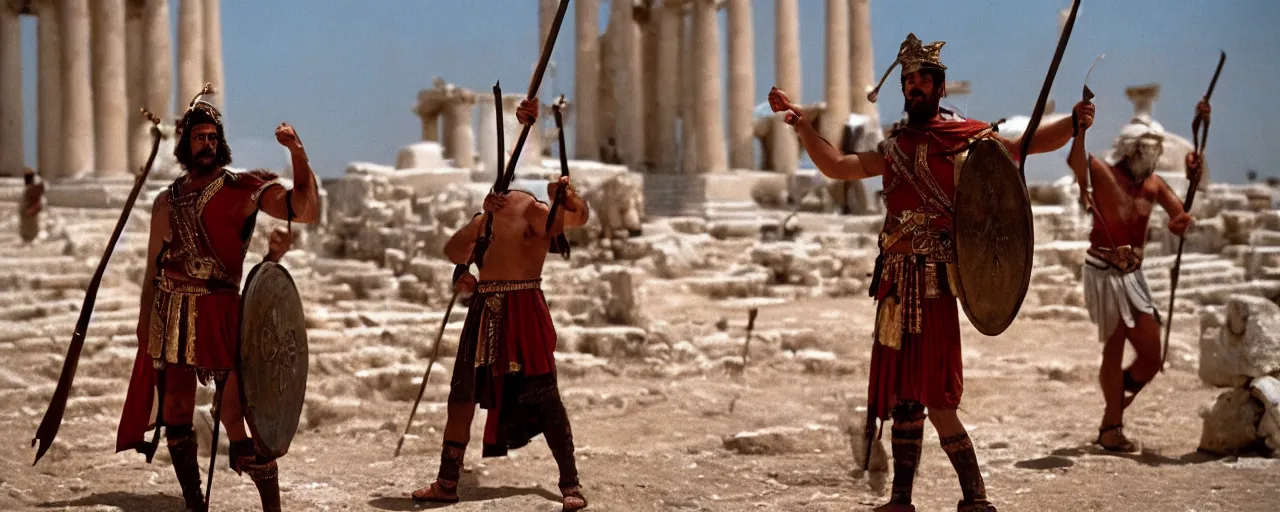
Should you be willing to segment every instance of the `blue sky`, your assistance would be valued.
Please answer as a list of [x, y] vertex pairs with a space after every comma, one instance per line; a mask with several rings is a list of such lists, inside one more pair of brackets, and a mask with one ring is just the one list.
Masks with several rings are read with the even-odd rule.
[[[337, 177], [352, 160], [393, 164], [397, 149], [420, 139], [420, 120], [411, 111], [418, 90], [429, 87], [434, 76], [485, 93], [500, 79], [505, 92], [524, 92], [537, 57], [537, 0], [222, 0], [222, 20], [227, 99], [226, 120], [237, 167], [281, 167], [286, 155], [275, 143], [271, 132], [281, 120], [295, 124], [320, 175]], [[1126, 86], [1157, 82], [1164, 86], [1153, 114], [1166, 128], [1189, 138], [1194, 105], [1207, 88], [1220, 49], [1227, 51], [1228, 61], [1213, 98], [1214, 113], [1208, 155], [1215, 179], [1242, 183], [1248, 168], [1264, 176], [1279, 175], [1280, 150], [1275, 89], [1280, 83], [1277, 55], [1280, 34], [1271, 23], [1280, 15], [1280, 2], [1269, 0], [1085, 0], [1056, 81], [1053, 95], [1062, 111], [1077, 100], [1087, 67], [1098, 54], [1106, 54], [1090, 78], [1099, 112], [1089, 149], [1103, 151], [1133, 111], [1123, 92]], [[872, 26], [877, 79], [909, 31], [926, 41], [947, 40], [942, 53], [951, 80], [971, 80], [973, 94], [949, 99], [971, 118], [990, 120], [1031, 113], [1057, 42], [1057, 12], [1071, 4], [1069, 0], [872, 0]], [[802, 100], [822, 98], [824, 57], [824, 0], [800, 0]], [[26, 16], [22, 22], [26, 162], [34, 167], [36, 156], [36, 19]], [[754, 0], [756, 98], [761, 102], [774, 82], [773, 0]], [[543, 91], [573, 96], [573, 9], [571, 5], [555, 51], [556, 74], [544, 80]], [[882, 120], [899, 117], [901, 102], [887, 93], [879, 104]], [[606, 0], [599, 20], [608, 21]], [[170, 6], [176, 28], [177, 1]], [[1047, 165], [1059, 156], [1039, 156]]]

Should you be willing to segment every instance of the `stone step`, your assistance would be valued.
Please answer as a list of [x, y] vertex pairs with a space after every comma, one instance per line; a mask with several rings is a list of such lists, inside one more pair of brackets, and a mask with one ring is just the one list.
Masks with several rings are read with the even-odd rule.
[[[1237, 271], [1243, 274], [1244, 269], [1232, 261], [1219, 259], [1215, 260], [1194, 261], [1189, 263], [1185, 262], [1179, 268], [1180, 279], [1184, 280], [1194, 275], [1231, 273]], [[1149, 269], [1144, 262], [1143, 269], [1149, 282], [1162, 281], [1169, 281], [1173, 266], [1163, 266]]]
[[[1179, 279], [1179, 289], [1189, 289], [1204, 286], [1235, 284], [1246, 282], [1244, 270], [1236, 267], [1225, 271], [1197, 272], [1181, 272]], [[1166, 278], [1155, 280], [1149, 279], [1148, 283], [1153, 293], [1160, 291], [1167, 291], [1172, 283], [1171, 279]]]
[[[1161, 256], [1153, 256], [1146, 258], [1143, 262], [1143, 268], [1149, 272], [1156, 269], [1168, 269], [1172, 267], [1177, 255], [1163, 255]], [[1196, 253], [1183, 253], [1181, 262], [1182, 268], [1186, 268], [1190, 265], [1196, 263], [1201, 263], [1209, 261], [1229, 261], [1217, 255]]]
[[[1217, 285], [1209, 285], [1192, 288], [1184, 288], [1180, 283], [1177, 293], [1178, 301], [1187, 300], [1197, 302], [1203, 305], [1225, 305], [1230, 295], [1243, 295], [1259, 297], [1263, 297], [1273, 301], [1280, 299], [1280, 281], [1262, 280], [1252, 280], [1247, 282]], [[1167, 306], [1169, 298], [1169, 291], [1153, 292], [1153, 299], [1157, 305], [1163, 304]]]
[[0, 273], [11, 272], [50, 274], [70, 274], [83, 271], [87, 268], [92, 268], [86, 262], [71, 256], [21, 255], [23, 256], [11, 256], [0, 258]]

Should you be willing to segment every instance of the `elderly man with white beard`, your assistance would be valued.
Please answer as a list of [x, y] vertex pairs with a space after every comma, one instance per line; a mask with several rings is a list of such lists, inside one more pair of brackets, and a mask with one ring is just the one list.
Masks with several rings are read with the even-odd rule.
[[[1160, 318], [1141, 268], [1149, 220], [1155, 203], [1165, 209], [1169, 217], [1168, 230], [1181, 237], [1193, 222], [1181, 201], [1164, 180], [1154, 173], [1163, 151], [1164, 135], [1152, 126], [1134, 123], [1123, 130], [1111, 164], [1094, 158], [1084, 151], [1084, 133], [1093, 123], [1092, 108], [1075, 116], [1075, 138], [1067, 160], [1079, 184], [1083, 202], [1094, 216], [1082, 279], [1087, 309], [1098, 328], [1099, 339], [1104, 344], [1099, 379], [1105, 401], [1104, 414], [1096, 443], [1108, 451], [1133, 452], [1137, 447], [1123, 435], [1123, 412], [1137, 394], [1159, 372], [1161, 364]], [[1198, 184], [1202, 167], [1200, 156], [1193, 151], [1186, 156], [1187, 179]], [[1137, 357], [1129, 368], [1122, 369], [1125, 341], [1133, 344]], [[1205, 101], [1196, 106], [1202, 118], [1208, 119], [1211, 110]]]

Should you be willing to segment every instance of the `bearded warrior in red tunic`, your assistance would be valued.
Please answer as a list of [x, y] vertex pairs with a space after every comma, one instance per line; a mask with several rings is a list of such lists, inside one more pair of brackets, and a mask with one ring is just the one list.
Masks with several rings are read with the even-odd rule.
[[[879, 241], [880, 251], [870, 292], [878, 304], [868, 394], [868, 435], [873, 438], [878, 430], [874, 422], [892, 418], [892, 445], [894, 477], [890, 502], [877, 511], [914, 511], [911, 499], [914, 476], [919, 461], [925, 418], [931, 420], [957, 473], [963, 497], [957, 506], [960, 512], [985, 512], [997, 510], [987, 499], [974, 447], [957, 413], [963, 390], [962, 360], [957, 298], [954, 202], [959, 176], [958, 168], [974, 142], [984, 138], [1000, 142], [1015, 162], [1022, 141], [1001, 138], [992, 124], [964, 118], [939, 106], [946, 93], [945, 72], [939, 53], [945, 42], [924, 44], [911, 33], [900, 47], [897, 64], [902, 64], [901, 84], [907, 120], [897, 126], [877, 151], [843, 155], [803, 119], [804, 112], [775, 87], [768, 97], [773, 111], [787, 111], [786, 121], [796, 128], [802, 145], [820, 171], [832, 179], [855, 180], [881, 176], [887, 213]], [[1063, 147], [1073, 134], [1070, 118], [1043, 126], [1031, 142], [1029, 154], [1048, 152]]]
[[[275, 130], [277, 141], [291, 152], [296, 183], [289, 191], [268, 171], [236, 173], [224, 168], [232, 162], [219, 110], [198, 98], [178, 123], [174, 155], [186, 172], [157, 196], [152, 211], [148, 257], [137, 332], [139, 348], [117, 436], [117, 452], [134, 449], [150, 456], [156, 447], [144, 440], [145, 431], [164, 425], [167, 444], [188, 510], [206, 510], [197, 460], [197, 442], [192, 428], [197, 380], [205, 386], [214, 381], [222, 398], [217, 411], [231, 441], [230, 468], [249, 474], [259, 491], [264, 511], [280, 511], [277, 462], [259, 454], [247, 433], [235, 369], [237, 342], [240, 331], [240, 287], [246, 254], [259, 211], [273, 217], [305, 223], [316, 222], [319, 211], [318, 187], [299, 138], [292, 127], [283, 123]], [[279, 259], [291, 241], [278, 233], [272, 235], [268, 259]], [[151, 410], [159, 408], [159, 419]]]

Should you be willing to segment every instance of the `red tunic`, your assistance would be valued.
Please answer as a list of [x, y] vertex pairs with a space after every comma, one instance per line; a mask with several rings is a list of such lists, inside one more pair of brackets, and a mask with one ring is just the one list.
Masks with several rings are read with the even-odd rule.
[[[117, 437], [117, 452], [145, 445], [144, 434], [153, 424], [152, 410], [158, 375], [156, 368], [162, 361], [170, 368], [196, 370], [203, 375], [228, 372], [234, 368], [239, 331], [239, 289], [245, 257], [257, 214], [256, 205], [261, 193], [272, 186], [280, 186], [275, 175], [265, 171], [238, 173], [225, 172], [202, 190], [180, 192], [186, 176], [178, 178], [170, 188], [170, 231], [159, 259], [160, 276], [156, 277], [156, 298], [151, 310], [150, 340], [140, 340]], [[195, 393], [192, 384], [184, 384], [169, 371], [167, 392]], [[239, 212], [254, 211], [246, 218]]]
[[[906, 126], [881, 147], [887, 161], [883, 181], [887, 215], [882, 239], [882, 259], [886, 264], [873, 295], [883, 309], [891, 296], [902, 303], [900, 347], [895, 349], [880, 342], [883, 335], [878, 327], [873, 349], [868, 394], [869, 425], [874, 418], [887, 419], [892, 408], [900, 401], [920, 402], [929, 409], [956, 409], [960, 403], [963, 387], [962, 365], [957, 301], [949, 289], [945, 270], [948, 262], [954, 262], [954, 249], [951, 243], [953, 201], [955, 193], [955, 156], [967, 148], [969, 140], [990, 128], [988, 123], [952, 118], [939, 118], [924, 126]], [[904, 212], [923, 213], [919, 231], [928, 231], [932, 237], [904, 235], [894, 241], [894, 232]], [[927, 170], [917, 164], [922, 155], [927, 163]], [[925, 272], [925, 261], [929, 261], [930, 272]], [[923, 144], [925, 154], [916, 154]]]

